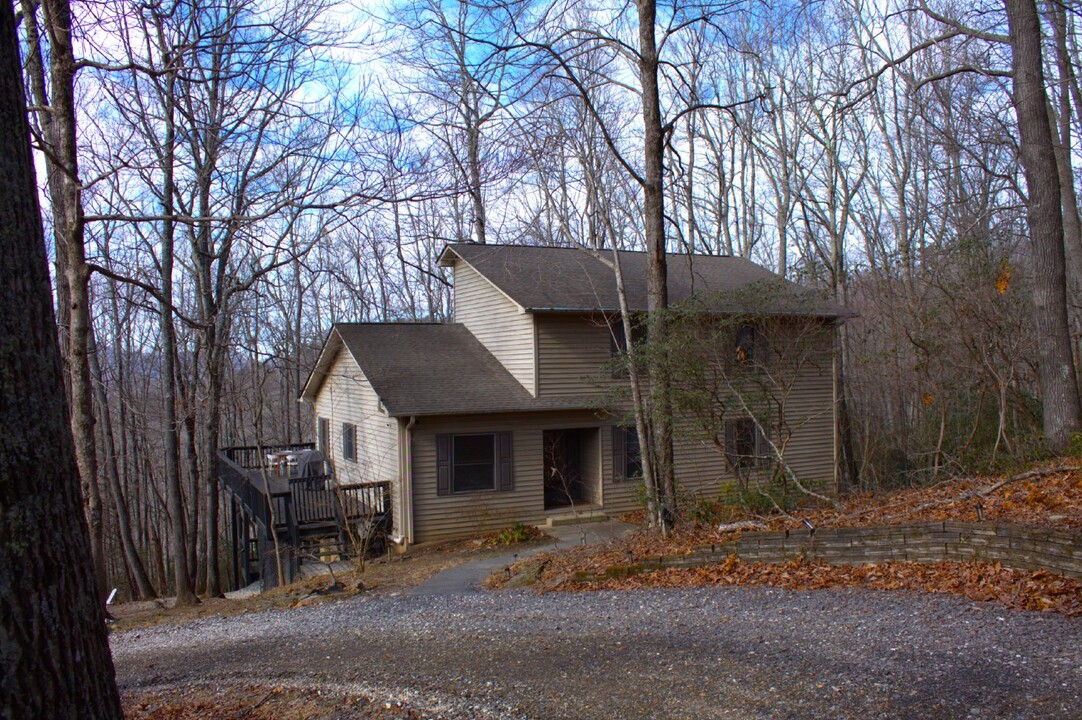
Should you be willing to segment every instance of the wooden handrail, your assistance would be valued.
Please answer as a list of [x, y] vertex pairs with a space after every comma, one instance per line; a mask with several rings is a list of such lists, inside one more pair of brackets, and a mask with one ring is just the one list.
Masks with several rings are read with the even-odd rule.
[[271, 526], [268, 494], [251, 481], [250, 473], [223, 453], [219, 453], [219, 478], [226, 488], [237, 497], [241, 504], [247, 508], [252, 517], [266, 529]]
[[[277, 539], [272, 550], [278, 553], [278, 542], [284, 541], [282, 548], [289, 563], [283, 582], [293, 579], [299, 550], [306, 538], [337, 535], [336, 542], [350, 552], [369, 547], [368, 541], [390, 531], [392, 520], [392, 486], [390, 481], [338, 485], [331, 474], [309, 477], [285, 477], [270, 471], [267, 454], [312, 449], [313, 443], [288, 445], [231, 447], [219, 449], [215, 466], [222, 488], [234, 497], [246, 517], [261, 527], [262, 540]], [[264, 565], [260, 573], [274, 573]], [[355, 542], [359, 535], [365, 539], [360, 543]]]

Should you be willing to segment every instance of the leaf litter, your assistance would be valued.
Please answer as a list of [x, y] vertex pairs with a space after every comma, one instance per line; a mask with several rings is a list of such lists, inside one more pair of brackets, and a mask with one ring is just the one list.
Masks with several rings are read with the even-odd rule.
[[[516, 564], [511, 574], [535, 573], [539, 590], [576, 591], [698, 587], [708, 585], [766, 585], [796, 590], [850, 588], [954, 594], [1019, 610], [1047, 611], [1082, 617], [1082, 583], [1044, 570], [1031, 571], [1006, 568], [997, 562], [942, 562], [931, 564], [903, 561], [858, 565], [833, 565], [800, 558], [782, 563], [748, 562], [732, 556], [723, 562], [696, 568], [670, 568], [640, 573], [620, 573], [601, 579], [576, 580], [576, 576], [599, 576], [614, 568], [627, 567], [644, 558], [687, 554], [702, 547], [734, 541], [744, 532], [804, 528], [806, 521], [816, 527], [859, 527], [945, 521], [1004, 523], [1060, 530], [1077, 534], [1082, 546], [1082, 465], [1073, 462], [1044, 465], [1016, 475], [982, 476], [945, 481], [931, 486], [875, 495], [855, 495], [845, 498], [840, 509], [825, 507], [806, 507], [790, 514], [752, 515], [732, 506], [717, 506], [723, 527], [752, 522], [757, 528], [741, 527], [720, 532], [717, 525], [696, 526], [686, 521], [667, 539], [646, 528], [612, 543], [543, 554]], [[488, 586], [500, 587], [502, 578], [494, 575]], [[627, 518], [642, 523], [641, 514]]]

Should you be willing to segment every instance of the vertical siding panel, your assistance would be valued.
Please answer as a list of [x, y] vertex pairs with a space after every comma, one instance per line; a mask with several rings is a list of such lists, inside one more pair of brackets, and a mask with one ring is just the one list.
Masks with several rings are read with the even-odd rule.
[[463, 324], [532, 395], [536, 393], [535, 374], [534, 318], [532, 314], [520, 312], [517, 306], [467, 264], [457, 260], [454, 269], [455, 321]]
[[[350, 353], [344, 347], [337, 354], [331, 365], [314, 403], [315, 423], [321, 417], [329, 420], [329, 456], [339, 483], [346, 484], [364, 482], [391, 481], [395, 528], [402, 528], [400, 493], [398, 478], [398, 425], [395, 419], [387, 416], [380, 410], [378, 396]], [[342, 457], [342, 423], [353, 423], [357, 429], [357, 462], [346, 460]]]
[[542, 315], [535, 316], [537, 330], [539, 395], [543, 397], [592, 394], [605, 390], [612, 385], [611, 373], [605, 369], [611, 358], [611, 335], [603, 316], [577, 315]]

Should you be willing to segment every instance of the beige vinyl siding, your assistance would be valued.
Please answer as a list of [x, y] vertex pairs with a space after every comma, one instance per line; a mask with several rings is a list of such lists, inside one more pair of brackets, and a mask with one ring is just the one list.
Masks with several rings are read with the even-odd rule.
[[[613, 481], [612, 420], [600, 419], [592, 411], [578, 411], [489, 416], [452, 416], [419, 419], [413, 430], [412, 447], [414, 522], [415, 542], [426, 542], [495, 531], [517, 522], [540, 525], [545, 519], [543, 484], [543, 431], [549, 429], [598, 428], [598, 434], [585, 437], [582, 456], [589, 502], [598, 503], [610, 517], [641, 508], [641, 481]], [[833, 384], [829, 353], [825, 349], [819, 362], [804, 367], [786, 402], [786, 422], [793, 433], [784, 457], [800, 479], [809, 485], [828, 489], [833, 479]], [[436, 493], [436, 435], [442, 433], [485, 433], [512, 431], [514, 490], [509, 492], [487, 491], [440, 497]], [[683, 498], [716, 497], [731, 490], [735, 477], [727, 470], [723, 452], [710, 441], [695, 437], [689, 418], [679, 423], [674, 450], [678, 490]], [[539, 356], [560, 345], [554, 338], [572, 339], [564, 348], [582, 347], [572, 340], [580, 334], [592, 336], [594, 352], [603, 346], [606, 360], [609, 352], [606, 331], [583, 316], [560, 318], [549, 324], [550, 317], [538, 317]], [[547, 376], [542, 365], [542, 387], [562, 387], [565, 393], [585, 376], [569, 363], [563, 373]], [[759, 470], [752, 480], [766, 481], [768, 470]], [[561, 378], [554, 386], [546, 383], [546, 377]], [[829, 348], [830, 333], [823, 334], [824, 348]], [[601, 483], [590, 484], [600, 468]]]
[[608, 387], [612, 383], [611, 372], [605, 368], [611, 358], [611, 332], [602, 316], [572, 315], [536, 315], [539, 384], [539, 395], [543, 397], [588, 394], [593, 394]]
[[455, 320], [464, 325], [531, 394], [536, 395], [534, 319], [532, 315], [521, 311], [519, 307], [471, 267], [462, 261], [456, 261], [454, 270]]
[[[786, 403], [786, 424], [792, 433], [784, 454], [785, 459], [805, 487], [828, 491], [833, 487], [834, 464], [832, 371], [829, 364], [821, 363], [818, 367], [810, 366], [804, 368]], [[674, 466], [679, 495], [686, 499], [701, 497], [712, 498], [731, 492], [736, 477], [727, 469], [723, 451], [707, 439], [699, 438], [687, 419], [678, 424], [674, 446]], [[611, 516], [641, 508], [641, 482], [629, 481], [616, 482], [612, 478], [612, 432], [607, 430], [601, 434], [602, 446], [604, 511]], [[769, 470], [755, 470], [750, 477], [753, 484], [768, 481]]]
[[[388, 416], [380, 409], [378, 396], [349, 352], [343, 348], [337, 354], [319, 391], [314, 404], [315, 423], [321, 417], [329, 419], [329, 450], [337, 481], [342, 484], [384, 481], [391, 481], [395, 528], [401, 528], [398, 475], [399, 471], [398, 432], [398, 421]], [[344, 460], [342, 453], [342, 425], [349, 422], [357, 427], [357, 461]]]
[[[543, 487], [543, 431], [549, 429], [599, 427], [603, 422], [591, 411], [481, 416], [448, 416], [436, 418], [419, 418], [412, 431], [412, 454], [414, 521], [414, 541], [423, 542], [468, 536], [499, 530], [515, 523], [540, 524], [546, 520]], [[443, 433], [483, 433], [512, 431], [514, 489], [510, 491], [484, 491], [438, 496], [436, 485], [436, 435]]]
[[833, 435], [834, 421], [832, 368], [828, 360], [819, 367], [806, 367], [787, 404], [786, 413], [786, 423], [792, 434], [785, 450], [785, 459], [801, 481], [810, 487], [814, 486], [821, 490], [832, 490], [834, 479], [834, 444]]

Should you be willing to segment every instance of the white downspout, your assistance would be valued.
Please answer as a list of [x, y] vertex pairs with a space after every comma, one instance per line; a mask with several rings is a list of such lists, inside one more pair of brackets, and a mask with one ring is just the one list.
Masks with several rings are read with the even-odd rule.
[[404, 548], [414, 543], [414, 528], [412, 488], [412, 430], [416, 423], [416, 416], [410, 416], [408, 422], [403, 423], [400, 419], [400, 427], [403, 431], [400, 437], [400, 496], [402, 527], [396, 534], [401, 536], [401, 544]]

